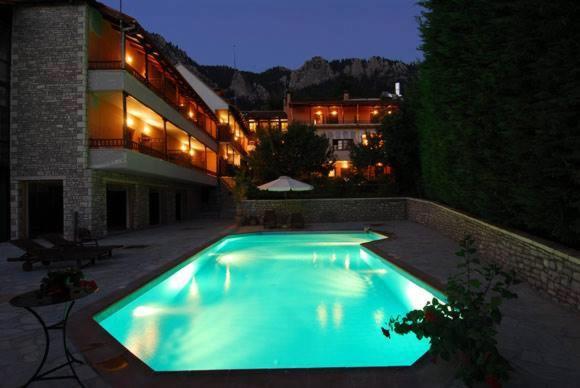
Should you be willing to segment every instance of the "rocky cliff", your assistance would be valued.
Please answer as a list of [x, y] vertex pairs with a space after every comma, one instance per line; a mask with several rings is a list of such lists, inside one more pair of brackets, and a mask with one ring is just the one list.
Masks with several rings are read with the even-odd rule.
[[290, 91], [294, 97], [308, 99], [325, 99], [340, 98], [345, 90], [353, 97], [379, 97], [382, 92], [394, 92], [394, 82], [401, 82], [403, 89], [407, 80], [416, 70], [416, 65], [379, 57], [364, 59], [353, 58], [329, 61], [321, 57], [314, 57], [303, 64], [300, 68], [293, 70], [283, 67], [275, 67], [260, 73], [237, 70], [228, 66], [213, 66], [201, 65], [194, 61], [180, 48], [156, 35], [158, 44], [169, 57], [184, 64], [201, 77], [211, 86], [222, 91], [226, 97], [244, 110], [259, 109], [281, 109], [285, 92]]

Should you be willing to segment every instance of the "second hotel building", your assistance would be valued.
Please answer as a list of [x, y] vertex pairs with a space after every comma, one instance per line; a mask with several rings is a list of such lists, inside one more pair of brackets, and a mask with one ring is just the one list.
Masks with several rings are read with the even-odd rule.
[[34, 237], [47, 232], [62, 232], [70, 239], [78, 227], [89, 228], [97, 237], [118, 229], [130, 229], [190, 218], [215, 201], [218, 166], [218, 118], [169, 61], [164, 58], [146, 32], [136, 21], [91, 0], [14, 6], [12, 21], [11, 120], [11, 238]]

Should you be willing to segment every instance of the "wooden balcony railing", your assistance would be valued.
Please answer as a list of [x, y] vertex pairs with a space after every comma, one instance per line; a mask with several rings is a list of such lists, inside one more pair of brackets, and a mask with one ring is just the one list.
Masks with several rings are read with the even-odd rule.
[[216, 176], [216, 173], [206, 168], [206, 162], [205, 158], [193, 157], [186, 153], [180, 150], [167, 150], [166, 152], [155, 149], [144, 144], [127, 139], [118, 138], [98, 139], [91, 138], [88, 145], [92, 148], [123, 148], [128, 149], [176, 164], [184, 167], [198, 170], [210, 175]]

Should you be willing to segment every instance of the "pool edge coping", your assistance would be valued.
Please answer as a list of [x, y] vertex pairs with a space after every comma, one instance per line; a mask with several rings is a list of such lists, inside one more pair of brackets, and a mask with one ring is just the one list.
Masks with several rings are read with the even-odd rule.
[[[72, 314], [68, 328], [70, 337], [89, 365], [100, 377], [113, 386], [122, 386], [128, 384], [138, 384], [142, 386], [160, 386], [168, 384], [172, 386], [180, 386], [180, 380], [184, 378], [190, 379], [199, 378], [211, 387], [212, 382], [207, 382], [208, 377], [216, 386], [224, 386], [230, 377], [239, 378], [251, 376], [288, 379], [290, 376], [310, 379], [317, 375], [347, 375], [351, 373], [367, 372], [371, 375], [379, 373], [385, 380], [380, 381], [379, 386], [392, 379], [407, 378], [416, 371], [431, 367], [428, 352], [424, 354], [410, 366], [343, 367], [272, 369], [219, 370], [203, 371], [171, 371], [157, 372], [128, 350], [102, 327], [94, 318], [95, 316], [175, 267], [202, 251], [229, 236], [253, 234], [268, 234], [276, 231], [239, 232], [228, 228], [209, 240], [191, 249], [151, 271], [131, 281], [125, 286], [116, 290]], [[395, 258], [382, 249], [375, 246], [376, 244], [396, 238], [396, 234], [371, 228], [364, 229], [384, 237], [359, 244], [374, 254], [436, 290], [444, 295], [444, 285], [439, 280], [409, 264]], [[289, 229], [281, 232], [327, 232], [331, 233], [352, 232], [361, 232], [357, 229], [330, 230], [326, 229], [296, 230]], [[98, 366], [112, 360], [126, 363], [119, 369], [112, 368], [108, 369]]]

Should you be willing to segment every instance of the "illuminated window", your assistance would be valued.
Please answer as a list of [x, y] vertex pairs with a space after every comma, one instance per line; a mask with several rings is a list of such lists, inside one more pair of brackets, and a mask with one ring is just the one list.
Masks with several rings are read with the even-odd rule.
[[254, 132], [255, 132], [257, 128], [257, 124], [254, 120], [250, 120], [249, 123], [249, 129]]
[[353, 144], [353, 139], [334, 139], [333, 142], [333, 146], [334, 150], [341, 151], [343, 151], [350, 150]]

